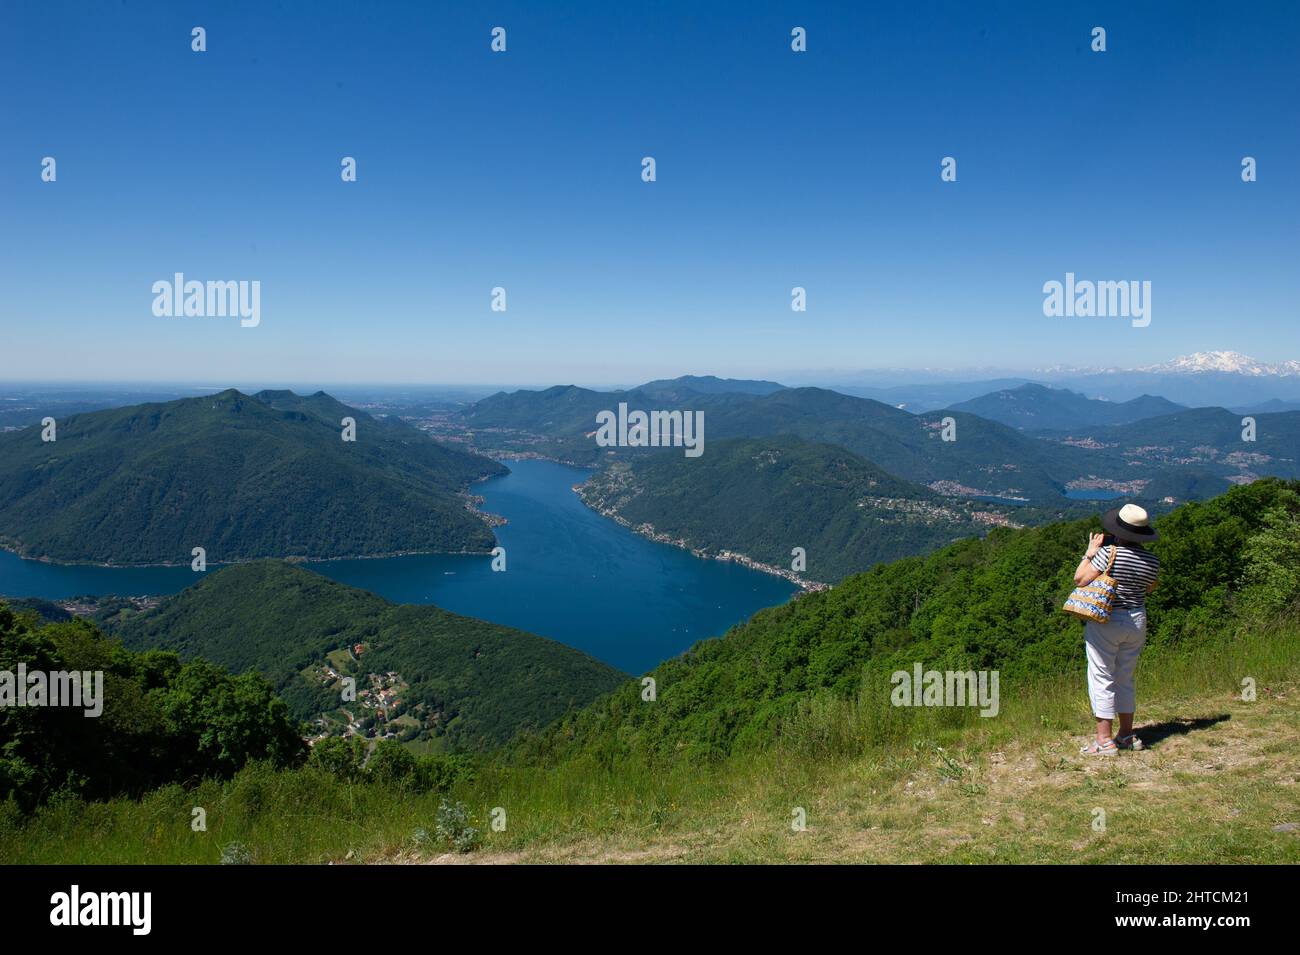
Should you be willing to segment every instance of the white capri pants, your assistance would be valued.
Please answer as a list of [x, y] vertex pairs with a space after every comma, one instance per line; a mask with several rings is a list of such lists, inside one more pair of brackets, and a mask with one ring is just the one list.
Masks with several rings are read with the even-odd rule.
[[1146, 615], [1144, 609], [1114, 609], [1107, 624], [1088, 622], [1085, 628], [1088, 684], [1093, 712], [1098, 719], [1114, 719], [1118, 713], [1135, 713], [1135, 695], [1134, 674], [1138, 659], [1146, 640]]

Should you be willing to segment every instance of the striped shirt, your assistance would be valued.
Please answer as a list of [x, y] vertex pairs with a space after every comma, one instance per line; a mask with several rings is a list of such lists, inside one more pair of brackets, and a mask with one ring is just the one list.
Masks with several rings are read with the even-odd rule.
[[1144, 609], [1148, 587], [1158, 579], [1160, 562], [1154, 554], [1137, 545], [1113, 545], [1101, 549], [1091, 560], [1091, 565], [1104, 573], [1113, 549], [1117, 551], [1110, 573], [1117, 581], [1114, 607], [1122, 609]]

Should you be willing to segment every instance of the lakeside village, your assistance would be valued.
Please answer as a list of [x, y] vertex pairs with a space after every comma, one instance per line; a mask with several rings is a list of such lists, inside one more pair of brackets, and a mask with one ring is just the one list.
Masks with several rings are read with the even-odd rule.
[[781, 577], [801, 588], [805, 593], [831, 589], [829, 584], [808, 579], [789, 569], [759, 562], [745, 555], [725, 549], [715, 553], [694, 546], [687, 541], [658, 531], [649, 523], [635, 525], [618, 513], [614, 507], [603, 503], [598, 500], [589, 483], [573, 485], [572, 489], [588, 507], [605, 517], [638, 534], [651, 540], [683, 549], [702, 559], [714, 559], [734, 562], [755, 570]]
[[[423, 703], [411, 705], [407, 697], [411, 687], [397, 671], [365, 672], [361, 662], [368, 648], [366, 644], [358, 643], [329, 653], [325, 661], [310, 664], [301, 672], [308, 682], [336, 694], [340, 702], [337, 708], [323, 712], [312, 721], [315, 732], [306, 738], [309, 746], [329, 736], [356, 737], [369, 740], [395, 739], [403, 742], [417, 737], [425, 728], [436, 724], [441, 717], [440, 712], [427, 713]], [[344, 699], [345, 680], [350, 677], [356, 680], [354, 700]]]
[[162, 598], [158, 596], [141, 595], [141, 596], [111, 597], [85, 596], [49, 601], [73, 617], [88, 617], [109, 609], [110, 604], [128, 606], [139, 612], [157, 609]]
[[[686, 550], [699, 558], [733, 562], [754, 570], [781, 577], [796, 585], [804, 592], [815, 592], [830, 589], [830, 584], [810, 579], [791, 569], [758, 561], [747, 555], [727, 549], [721, 549], [716, 552], [697, 547], [687, 540], [659, 531], [649, 523], [634, 524], [617, 511], [617, 503], [611, 503], [612, 492], [589, 480], [572, 487], [584, 504], [601, 515], [651, 540]], [[904, 521], [915, 520], [925, 523], [938, 521], [961, 522], [990, 527], [997, 526], [1016, 528], [1023, 526], [1002, 512], [983, 509], [964, 501], [939, 502], [887, 497], [864, 497], [856, 503], [856, 507], [873, 509], [890, 518]], [[618, 489], [626, 490], [626, 469]]]

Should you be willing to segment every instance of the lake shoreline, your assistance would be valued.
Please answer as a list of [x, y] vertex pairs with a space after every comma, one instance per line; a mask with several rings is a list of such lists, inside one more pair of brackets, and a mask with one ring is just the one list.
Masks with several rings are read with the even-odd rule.
[[[498, 480], [474, 486], [474, 492], [485, 497], [485, 508], [509, 518], [496, 536], [510, 557], [498, 567], [476, 547], [477, 553], [435, 554], [420, 552], [382, 559], [372, 554], [357, 559], [303, 561], [303, 568], [397, 604], [435, 605], [451, 613], [537, 634], [585, 653], [627, 673], [643, 673], [705, 639], [717, 637], [766, 608], [782, 605], [802, 592], [797, 584], [770, 573], [699, 559], [680, 547], [667, 548], [585, 507], [573, 491], [593, 470], [549, 461], [520, 461]], [[75, 597], [170, 595], [206, 582], [186, 564], [145, 567], [102, 566], [102, 562], [70, 566], [0, 551], [0, 593], [64, 603]], [[208, 573], [220, 573], [218, 565], [209, 562]]]
[[[398, 557], [421, 556], [491, 556], [491, 551], [454, 551], [416, 550], [376, 554], [348, 555], [323, 557], [289, 556], [267, 556], [244, 558], [213, 563], [212, 568], [218, 568], [250, 563], [263, 560], [277, 560], [292, 563], [310, 564], [349, 560], [380, 560]], [[11, 554], [20, 559], [55, 567], [86, 567], [117, 570], [139, 570], [163, 568], [181, 568], [190, 566], [192, 562], [156, 563], [107, 563], [91, 561], [67, 561], [44, 557], [33, 557], [7, 546], [0, 546], [0, 551]]]
[[793, 571], [777, 566], [763, 563], [741, 553], [724, 549], [715, 554], [693, 546], [684, 539], [673, 538], [666, 534], [658, 531], [648, 523], [634, 525], [611, 508], [602, 508], [593, 503], [584, 491], [585, 483], [572, 488], [584, 505], [596, 513], [645, 538], [658, 543], [670, 545], [687, 551], [697, 558], [736, 563], [751, 569], [784, 579], [800, 588], [801, 594], [829, 590], [834, 585], [801, 577]]
[[577, 469], [592, 471], [599, 469], [597, 465], [566, 460], [536, 452], [489, 451], [475, 448], [476, 453], [503, 464], [509, 461], [543, 461]]
[[[349, 560], [384, 559], [411, 556], [453, 556], [458, 555], [491, 556], [492, 549], [484, 551], [472, 550], [447, 551], [437, 550], [409, 550], [370, 554], [329, 556], [323, 557], [262, 555], [212, 563], [215, 568], [248, 563], [260, 560], [282, 560], [287, 562], [307, 564]], [[7, 552], [21, 559], [58, 567], [89, 567], [105, 569], [130, 569], [175, 568], [189, 566], [191, 561], [141, 563], [118, 563], [87, 560], [61, 560], [45, 556], [31, 556], [14, 546], [16, 542], [0, 538], [0, 551]], [[505, 526], [508, 522], [506, 518], [481, 509], [484, 498], [469, 491], [471, 487], [505, 475], [488, 474], [478, 477], [459, 492], [467, 510], [490, 528]], [[493, 533], [494, 547], [500, 544]]]

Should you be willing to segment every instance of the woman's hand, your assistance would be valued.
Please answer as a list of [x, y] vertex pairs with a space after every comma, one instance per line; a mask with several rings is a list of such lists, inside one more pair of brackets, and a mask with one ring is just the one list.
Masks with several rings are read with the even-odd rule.
[[1085, 559], [1091, 559], [1101, 550], [1104, 539], [1104, 533], [1097, 533], [1089, 535], [1089, 544], [1086, 552]]

